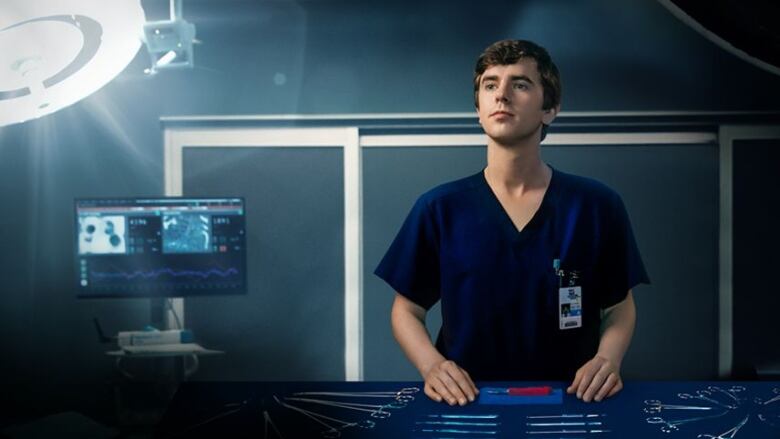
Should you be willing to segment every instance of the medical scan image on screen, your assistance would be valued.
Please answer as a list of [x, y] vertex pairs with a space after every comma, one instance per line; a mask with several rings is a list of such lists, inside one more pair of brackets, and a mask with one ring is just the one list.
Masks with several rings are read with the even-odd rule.
[[246, 292], [246, 259], [244, 203], [242, 198], [184, 198], [163, 197], [140, 199], [77, 199], [75, 203], [76, 251], [76, 284], [79, 297], [173, 297], [210, 294], [241, 294]]

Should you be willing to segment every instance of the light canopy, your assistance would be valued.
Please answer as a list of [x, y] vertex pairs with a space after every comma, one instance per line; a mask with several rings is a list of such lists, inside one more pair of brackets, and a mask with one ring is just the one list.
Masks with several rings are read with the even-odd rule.
[[139, 0], [4, 0], [3, 12], [0, 16], [0, 126], [18, 123], [49, 114], [74, 103], [95, 92], [117, 76], [133, 59], [141, 46], [145, 15]]

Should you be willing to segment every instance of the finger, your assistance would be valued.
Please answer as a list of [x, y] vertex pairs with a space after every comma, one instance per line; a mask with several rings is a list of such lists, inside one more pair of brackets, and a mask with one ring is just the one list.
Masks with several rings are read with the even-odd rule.
[[464, 405], [468, 402], [473, 401], [475, 397], [474, 386], [466, 371], [455, 365], [452, 367], [447, 369], [447, 371], [457, 387], [457, 388], [453, 390], [453, 394], [458, 398], [458, 402], [460, 405]]
[[469, 400], [473, 402], [476, 397], [479, 393], [479, 389], [478, 388], [466, 370], [461, 369], [466, 378], [470, 388], [473, 396], [473, 397]]
[[567, 389], [567, 393], [570, 394], [575, 392], [582, 378], [583, 372], [583, 368], [581, 367], [576, 373], [574, 379], [572, 383]]
[[610, 397], [614, 395], [623, 389], [623, 383], [621, 378], [617, 376], [617, 382], [615, 386], [612, 389], [606, 397]]
[[435, 389], [443, 398], [449, 405], [454, 405], [458, 402], [456, 396], [452, 392], [453, 388], [457, 387], [448, 374], [444, 373], [436, 375], [435, 380], [436, 382], [433, 384]]
[[436, 391], [430, 383], [426, 381], [425, 385], [424, 386], [424, 391], [427, 396], [431, 399], [437, 402], [441, 402], [442, 400], [442, 396], [437, 392]]
[[616, 373], [610, 373], [604, 383], [597, 392], [594, 398], [595, 401], [598, 402], [602, 401], [612, 390], [618, 381]]
[[465, 370], [458, 368], [458, 372], [452, 372], [456, 376], [453, 377], [459, 386], [466, 399], [465, 403], [466, 402], [473, 402], [476, 398], [479, 391], [473, 381]]
[[591, 383], [595, 374], [598, 369], [595, 372], [591, 367], [587, 367], [583, 373], [582, 379], [577, 387], [577, 398], [583, 398], [585, 391], [587, 390]]
[[455, 402], [461, 406], [466, 404], [468, 400], [465, 391], [469, 386], [466, 378], [457, 366], [454, 365], [445, 369], [445, 373], [441, 380], [446, 384], [449, 391], [455, 399]]
[[609, 372], [603, 368], [595, 374], [590, 384], [583, 395], [583, 401], [588, 402], [592, 401], [594, 397], [599, 390], [603, 385], [608, 377]]

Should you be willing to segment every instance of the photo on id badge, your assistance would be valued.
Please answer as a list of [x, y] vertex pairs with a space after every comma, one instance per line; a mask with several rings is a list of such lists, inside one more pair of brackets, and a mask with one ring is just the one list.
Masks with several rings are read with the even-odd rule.
[[581, 286], [572, 285], [572, 286], [563, 287], [559, 288], [559, 329], [564, 330], [578, 328], [582, 326], [582, 290]]

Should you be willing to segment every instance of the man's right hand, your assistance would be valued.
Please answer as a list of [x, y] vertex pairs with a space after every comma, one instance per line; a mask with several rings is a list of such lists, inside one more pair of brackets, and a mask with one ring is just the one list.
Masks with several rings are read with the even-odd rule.
[[424, 378], [425, 382], [424, 389], [425, 394], [430, 398], [438, 402], [446, 401], [451, 406], [457, 404], [462, 406], [474, 401], [479, 391], [471, 379], [468, 373], [454, 362], [450, 360], [446, 360], [435, 364], [424, 374]]
[[435, 348], [425, 327], [426, 310], [397, 292], [391, 311], [391, 323], [394, 335], [405, 354], [419, 371], [425, 382], [424, 390], [427, 396], [438, 402], [445, 401], [451, 405], [459, 404], [464, 405], [475, 400], [476, 396], [479, 392], [467, 372], [458, 366], [455, 362], [448, 360]]

